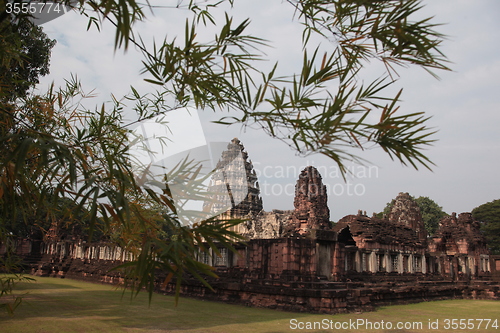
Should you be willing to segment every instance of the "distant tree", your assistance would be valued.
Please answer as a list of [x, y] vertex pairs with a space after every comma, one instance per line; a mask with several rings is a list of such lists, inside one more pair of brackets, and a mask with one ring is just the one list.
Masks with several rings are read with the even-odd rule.
[[[438, 204], [434, 201], [428, 197], [421, 196], [417, 198], [412, 197], [419, 207], [421, 212], [425, 227], [429, 235], [434, 234], [438, 227], [440, 219], [447, 215]], [[392, 201], [387, 203], [383, 211], [375, 215], [380, 218], [384, 216], [388, 216], [394, 204], [394, 198]]]
[[440, 206], [434, 201], [428, 197], [424, 197], [421, 196], [415, 199], [415, 201], [420, 208], [425, 227], [429, 235], [433, 235], [438, 228], [439, 222], [442, 218], [448, 214], [443, 211], [441, 206]]
[[500, 254], [500, 199], [498, 199], [481, 205], [477, 207], [472, 210], [473, 218], [481, 222], [481, 230], [486, 238], [488, 246], [492, 254]]
[[379, 218], [389, 217], [388, 216], [394, 204], [394, 199], [391, 200], [391, 201], [387, 203], [382, 212], [377, 213], [376, 216]]

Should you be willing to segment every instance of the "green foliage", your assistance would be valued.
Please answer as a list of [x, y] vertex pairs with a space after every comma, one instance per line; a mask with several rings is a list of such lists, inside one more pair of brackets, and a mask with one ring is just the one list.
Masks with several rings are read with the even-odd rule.
[[4, 309], [8, 314], [12, 316], [17, 307], [21, 305], [23, 301], [23, 295], [14, 295], [14, 291], [18, 283], [23, 282], [31, 282], [35, 281], [34, 279], [24, 275], [20, 274], [11, 274], [7, 275], [0, 275], [0, 310]]
[[39, 83], [38, 77], [49, 74], [49, 66], [51, 50], [56, 42], [48, 38], [46, 34], [42, 31], [42, 28], [34, 25], [26, 18], [21, 18], [15, 23], [7, 19], [0, 22], [0, 98], [4, 99], [13, 100], [17, 98], [26, 96], [29, 89]]
[[415, 201], [420, 208], [425, 227], [429, 235], [433, 235], [439, 227], [439, 221], [444, 217], [449, 215], [443, 211], [441, 206], [440, 206], [434, 201], [428, 197], [424, 197], [421, 196], [415, 199]]
[[[128, 123], [123, 122], [121, 111], [124, 105], [116, 100], [113, 109], [107, 112], [103, 107], [97, 112], [85, 109], [78, 101], [85, 96], [77, 80], [67, 81], [67, 86], [55, 92], [52, 87], [44, 96], [33, 96], [12, 107], [13, 123], [17, 131], [6, 131], [4, 136], [0, 138], [0, 147], [4, 147], [0, 168], [0, 207], [20, 207], [13, 211], [2, 208], [0, 222], [5, 231], [3, 235], [21, 230], [19, 223], [9, 224], [20, 219], [28, 226], [46, 229], [53, 226], [76, 225], [70, 222], [78, 219], [82, 228], [88, 228], [90, 240], [94, 231], [98, 230], [114, 240], [125, 250], [133, 254], [134, 260], [119, 267], [127, 273], [128, 282], [140, 289], [144, 287], [153, 293], [156, 268], [160, 268], [181, 282], [183, 273], [187, 271], [202, 279], [201, 274], [214, 276], [212, 268], [196, 261], [198, 251], [208, 251], [210, 247], [218, 254], [217, 245], [232, 249], [231, 244], [242, 239], [230, 228], [242, 221], [224, 221], [212, 220], [189, 226], [182, 226], [179, 221], [173, 198], [166, 188], [160, 193], [140, 187], [133, 173], [129, 151]], [[190, 168], [186, 166], [183, 170], [175, 169], [176, 175], [166, 174], [167, 179], [186, 178]], [[156, 109], [142, 109], [142, 116], [149, 117]], [[145, 203], [159, 208], [157, 212], [145, 208]], [[42, 217], [43, 221], [33, 221], [33, 217]], [[208, 242], [208, 247], [203, 246], [203, 242]], [[148, 104], [145, 99], [140, 105]]]
[[472, 210], [473, 218], [481, 222], [481, 230], [486, 238], [488, 247], [492, 254], [500, 254], [500, 199], [498, 199], [481, 205], [477, 207]]
[[13, 315], [15, 310], [23, 301], [23, 295], [14, 295], [14, 289], [19, 282], [29, 282], [35, 280], [20, 273], [22, 261], [16, 254], [16, 244], [14, 235], [4, 231], [0, 223], [0, 245], [3, 249], [4, 253], [0, 257], [0, 311], [6, 310], [8, 314]]
[[[444, 58], [438, 49], [442, 36], [433, 30], [434, 25], [425, 20], [412, 23], [410, 16], [420, 8], [419, 1], [330, 1], [326, 0], [306, 1], [290, 1], [304, 25], [304, 58], [302, 71], [289, 77], [274, 78], [274, 71], [263, 77], [263, 81], [254, 97], [249, 95], [244, 99], [251, 107], [243, 110], [244, 115], [231, 122], [256, 123], [270, 135], [286, 142], [301, 154], [308, 154], [318, 152], [330, 157], [339, 165], [341, 171], [345, 173], [344, 160], [362, 161], [357, 155], [349, 152], [350, 148], [362, 149], [378, 145], [392, 158], [416, 168], [418, 163], [428, 168], [431, 163], [419, 150], [434, 141], [430, 138], [432, 132], [424, 125], [428, 118], [421, 113], [400, 115], [398, 103], [402, 90], [393, 97], [382, 96], [382, 91], [395, 82], [390, 79], [396, 72], [393, 65], [407, 66], [416, 64], [425, 68], [447, 69]], [[381, 62], [387, 67], [386, 76], [365, 85], [361, 84], [357, 78], [367, 62]], [[337, 41], [332, 46], [332, 51], [319, 57], [317, 47], [311, 55], [306, 47], [312, 33]], [[328, 88], [331, 83], [339, 87], [335, 92]], [[378, 123], [368, 116], [378, 115]], [[267, 107], [268, 111], [254, 112]]]
[[383, 211], [375, 215], [379, 218], [388, 217], [389, 214], [394, 204], [395, 200], [393, 199], [392, 201], [387, 203]]
[[[19, 273], [22, 269], [20, 259], [16, 254], [16, 237], [29, 237], [33, 226], [37, 220], [35, 214], [18, 214], [19, 211], [24, 211], [26, 207], [26, 201], [20, 199], [18, 194], [21, 189], [17, 184], [17, 170], [14, 164], [5, 161], [4, 158], [11, 155], [14, 142], [5, 138], [18, 131], [22, 132], [14, 121], [16, 109], [15, 100], [26, 96], [29, 89], [39, 82], [38, 78], [49, 73], [49, 61], [51, 49], [55, 45], [55, 41], [48, 38], [43, 32], [41, 28], [34, 25], [24, 17], [14, 21], [5, 15], [5, 2], [0, 3], [0, 134], [1, 141], [0, 152], [2, 159], [0, 166], [0, 247], [4, 248], [0, 259], [0, 273], [10, 272], [15, 274], [0, 276], [0, 310], [5, 309], [11, 316], [23, 300], [23, 296], [13, 294], [13, 289], [18, 282], [34, 280]], [[31, 163], [31, 159], [23, 160], [18, 160], [18, 164], [23, 164], [28, 167]], [[10, 188], [9, 184], [16, 184]], [[19, 137], [24, 137], [21, 132]]]
[[[433, 235], [438, 228], [439, 222], [442, 218], [448, 214], [443, 211], [441, 206], [440, 206], [434, 201], [428, 197], [421, 196], [417, 198], [411, 197], [416, 202], [420, 209], [422, 216], [424, 222], [425, 228], [429, 235]], [[394, 198], [392, 201], [387, 203], [383, 211], [377, 214], [377, 217], [381, 218], [384, 216], [388, 216], [394, 204]]]
[[[145, 54], [144, 73], [151, 76], [145, 80], [161, 86], [175, 98], [172, 107], [191, 105], [208, 108], [226, 108], [234, 111], [240, 115], [221, 118], [218, 123], [260, 127], [270, 136], [283, 141], [300, 154], [322, 153], [332, 158], [345, 173], [345, 162], [351, 160], [361, 162], [362, 158], [350, 151], [380, 146], [391, 158], [417, 168], [420, 164], [428, 168], [432, 163], [420, 150], [433, 143], [432, 132], [426, 125], [428, 118], [422, 113], [400, 114], [398, 103], [401, 91], [393, 97], [384, 96], [383, 90], [395, 83], [396, 66], [418, 65], [427, 70], [446, 69], [446, 59], [439, 49], [443, 36], [433, 29], [437, 26], [426, 19], [414, 22], [411, 18], [421, 7], [419, 0], [397, 1], [371, 1], [367, 2], [322, 0], [308, 1], [291, 0], [286, 2], [294, 7], [304, 28], [303, 41], [304, 54], [303, 67], [287, 76], [276, 76], [278, 64], [269, 72], [263, 72], [258, 69], [263, 40], [257, 37], [244, 34], [250, 20], [235, 25], [227, 12], [225, 22], [218, 24], [211, 13], [215, 11], [225, 2], [238, 6], [231, 1], [179, 1], [173, 10], [192, 10], [193, 18], [186, 23], [183, 46], [179, 45], [175, 37], [149, 50], [146, 45], [136, 42], [141, 38], [132, 33], [134, 22], [144, 18], [146, 12], [134, 1], [89, 3], [95, 13], [89, 13], [82, 0], [81, 9], [97, 27], [104, 18], [111, 20], [110, 13], [116, 17], [116, 47], [127, 47], [127, 40], [141, 48]], [[367, 84], [360, 84], [358, 79], [364, 66], [371, 62], [381, 62], [387, 70], [384, 76]], [[213, 42], [202, 42], [196, 31], [199, 25], [213, 26], [220, 30]], [[321, 56], [319, 48], [309, 45], [312, 33], [322, 37], [332, 50]], [[335, 92], [331, 86], [338, 86]]]
[[0, 310], [4, 309], [11, 315], [13, 315], [15, 310], [22, 302], [22, 297], [18, 297], [12, 296], [12, 301], [5, 301], [5, 297], [11, 296], [13, 290], [16, 283], [22, 281], [21, 279], [16, 276], [0, 276]]
[[[416, 168], [422, 166], [429, 168], [432, 163], [421, 151], [434, 141], [424, 113], [400, 114], [401, 89], [394, 97], [387, 97], [384, 90], [397, 82], [395, 66], [417, 65], [427, 69], [447, 69], [445, 58], [438, 49], [442, 39], [429, 19], [413, 21], [411, 16], [420, 9], [420, 1], [333, 1], [319, 0], [307, 1], [289, 0], [282, 5], [293, 5], [304, 28], [302, 67], [278, 77], [278, 63], [269, 73], [259, 70], [260, 61], [265, 60], [263, 48], [267, 44], [262, 38], [248, 34], [249, 18], [236, 23], [227, 11], [222, 22], [215, 21], [214, 11], [223, 10], [223, 2], [236, 6], [234, 1], [179, 1], [173, 10], [189, 10], [193, 15], [186, 20], [183, 38], [176, 36], [148, 48], [134, 29], [135, 23], [146, 18], [146, 13], [155, 7], [130, 0], [78, 1], [78, 11], [89, 18], [89, 25], [100, 27], [110, 21], [116, 28], [115, 47], [126, 50], [131, 42], [142, 50], [145, 80], [158, 88], [156, 93], [142, 95], [132, 87], [130, 95], [90, 111], [78, 102], [86, 96], [76, 78], [69, 79], [65, 87], [58, 89], [52, 87], [43, 95], [22, 95], [44, 71], [34, 57], [29, 58], [34, 70], [10, 83], [2, 77], [7, 86], [19, 87], [19, 92], [2, 101], [0, 125], [0, 223], [24, 221], [27, 226], [34, 223], [30, 218], [39, 217], [52, 222], [77, 216], [83, 220], [91, 238], [98, 229], [134, 255], [134, 260], [119, 267], [127, 273], [127, 282], [137, 291], [144, 287], [152, 294], [157, 268], [169, 272], [166, 282], [176, 276], [179, 284], [184, 272], [189, 272], [204, 282], [202, 274], [214, 276], [211, 268], [196, 261], [197, 252], [211, 249], [218, 255], [217, 245], [229, 247], [243, 238], [230, 230], [241, 221], [212, 219], [186, 226], [181, 225], [179, 217], [185, 213], [167, 187], [145, 188], [134, 175], [128, 143], [131, 124], [163, 114], [168, 120], [168, 112], [182, 107], [193, 106], [210, 110], [231, 110], [235, 116], [221, 118], [217, 123], [257, 126], [272, 137], [283, 141], [300, 154], [321, 153], [330, 156], [344, 174], [346, 161], [363, 161], [354, 151], [380, 146], [391, 158]], [[196, 164], [186, 160], [186, 165], [166, 175], [166, 179], [188, 180], [190, 188], [181, 199], [200, 198]], [[365, 84], [358, 81], [364, 67], [371, 62], [383, 63], [387, 69], [381, 78]], [[21, 45], [3, 38], [1, 63], [8, 65], [14, 59], [20, 60]], [[209, 27], [218, 30], [213, 41], [204, 41], [196, 31]], [[327, 52], [321, 55], [320, 46], [309, 46], [313, 33], [329, 45]], [[34, 38], [43, 50], [50, 50], [52, 44], [40, 34]], [[1, 7], [1, 25], [13, 32], [15, 19], [8, 22]], [[127, 123], [123, 117], [124, 109], [136, 111], [137, 119]], [[6, 207], [15, 207], [11, 213]], [[44, 52], [39, 59], [46, 59]]]

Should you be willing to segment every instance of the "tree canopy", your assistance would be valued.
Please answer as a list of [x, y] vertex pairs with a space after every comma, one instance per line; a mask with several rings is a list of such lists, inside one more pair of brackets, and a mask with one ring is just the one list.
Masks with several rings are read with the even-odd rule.
[[481, 222], [481, 230], [487, 240], [487, 244], [492, 254], [500, 254], [500, 199], [498, 199], [481, 205], [477, 207], [472, 210], [473, 218]]
[[[168, 280], [175, 276], [180, 284], [183, 273], [188, 271], [203, 280], [199, 272], [214, 276], [211, 267], [196, 261], [196, 253], [211, 248], [218, 254], [217, 243], [229, 247], [241, 237], [229, 229], [242, 221], [211, 219], [189, 225], [179, 224], [179, 214], [185, 213], [176, 206], [168, 186], [155, 190], [143, 187], [132, 169], [128, 143], [129, 124], [122, 115], [125, 109], [135, 111], [138, 122], [188, 106], [209, 110], [231, 110], [231, 117], [221, 116], [217, 123], [259, 126], [269, 136], [282, 141], [301, 154], [321, 153], [329, 157], [346, 173], [346, 161], [362, 161], [361, 151], [378, 146], [392, 158], [406, 165], [430, 168], [432, 163], [422, 150], [434, 142], [432, 129], [427, 128], [428, 117], [422, 112], [407, 114], [402, 112], [399, 103], [402, 90], [390, 97], [386, 90], [397, 83], [397, 66], [419, 66], [429, 71], [437, 69], [447, 70], [446, 59], [439, 49], [443, 38], [430, 18], [412, 19], [422, 6], [418, 0], [395, 1], [321, 0], [288, 0], [281, 5], [295, 8], [296, 19], [303, 27], [302, 44], [296, 46], [303, 50], [302, 67], [277, 77], [278, 62], [269, 72], [260, 69], [265, 56], [262, 49], [268, 42], [260, 36], [247, 34], [250, 18], [237, 22], [231, 17], [231, 8], [238, 6], [238, 1], [177, 1], [170, 11], [187, 10], [192, 14], [186, 22], [183, 36], [165, 37], [161, 43], [146, 46], [134, 26], [156, 7], [131, 0], [79, 0], [75, 9], [89, 18], [89, 24], [99, 28], [110, 22], [115, 28], [115, 48], [125, 50], [132, 44], [143, 50], [144, 80], [156, 86], [156, 93], [142, 94], [133, 88], [125, 100], [114, 98], [113, 103], [88, 110], [80, 102], [86, 95], [77, 80], [71, 77], [62, 88], [50, 87], [46, 94], [22, 96], [25, 88], [45, 73], [43, 65], [33, 64], [35, 70], [21, 77], [15, 103], [1, 103], [1, 114], [10, 114], [13, 124], [3, 125], [0, 145], [5, 148], [0, 159], [0, 205], [3, 209], [1, 223], [6, 221], [6, 209], [12, 200], [23, 203], [22, 217], [35, 216], [47, 199], [69, 198], [89, 223], [90, 235], [96, 227], [114, 234], [116, 242], [135, 254], [135, 260], [122, 265], [134, 287], [154, 290], [156, 268], [169, 271]], [[195, 166], [180, 165], [165, 178], [188, 180], [195, 193], [200, 185], [192, 176], [198, 172]], [[382, 77], [367, 83], [360, 80], [364, 68], [370, 61], [383, 64], [386, 72]], [[209, 27], [217, 31], [213, 39], [207, 42], [196, 32]], [[313, 35], [329, 45], [328, 51], [323, 54], [319, 45], [313, 45]], [[145, 200], [158, 210], [146, 212], [143, 208]], [[223, 21], [216, 20], [214, 12], [225, 11]], [[8, 46], [19, 53], [21, 49], [15, 43]], [[1, 18], [7, 17], [3, 4]], [[11, 59], [3, 52], [1, 60]], [[2, 31], [2, 41], [8, 40]], [[15, 16], [8, 23], [14, 25]], [[45, 216], [55, 216], [49, 211]]]
[[420, 208], [425, 227], [429, 235], [433, 235], [439, 227], [439, 221], [444, 217], [448, 215], [447, 213], [443, 211], [441, 206], [440, 206], [433, 200], [428, 197], [423, 197], [421, 196], [415, 199], [417, 204]]
[[[425, 228], [429, 235], [433, 235], [439, 226], [439, 222], [442, 218], [448, 214], [443, 211], [441, 206], [440, 206], [433, 200], [428, 197], [421, 196], [417, 198], [411, 197], [416, 202], [420, 209], [422, 216], [424, 222]], [[387, 203], [382, 213], [377, 214], [377, 217], [388, 216], [394, 204], [394, 200]]]
[[0, 22], [0, 51], [1, 55], [0, 70], [0, 97], [3, 99], [15, 100], [13, 99], [26, 96], [28, 90], [39, 83], [39, 77], [47, 75], [49, 71], [50, 56], [51, 50], [55, 44], [55, 40], [50, 40], [40, 27], [36, 26], [26, 19], [20, 19], [16, 22], [6, 19]]

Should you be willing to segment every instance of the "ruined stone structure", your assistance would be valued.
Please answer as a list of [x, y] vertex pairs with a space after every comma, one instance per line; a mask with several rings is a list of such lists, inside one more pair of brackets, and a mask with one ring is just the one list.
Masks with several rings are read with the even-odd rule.
[[217, 164], [208, 189], [208, 193], [215, 193], [216, 198], [205, 203], [204, 209], [213, 212], [219, 212], [221, 207], [230, 207], [226, 214], [231, 217], [253, 217], [259, 213], [262, 209], [262, 199], [260, 196], [260, 190], [256, 173], [250, 160], [248, 160], [248, 154], [239, 140], [235, 138], [227, 145], [227, 150], [223, 151], [220, 159]]
[[299, 176], [295, 189], [294, 205], [295, 209], [292, 213], [286, 231], [286, 236], [301, 235], [311, 235], [311, 231], [330, 229], [330, 223], [329, 218], [330, 213], [327, 203], [327, 197], [326, 186], [323, 185], [321, 176], [316, 168], [309, 166], [304, 169]]
[[418, 206], [408, 193], [399, 193], [394, 201], [393, 206], [388, 216], [388, 220], [394, 223], [408, 227], [416, 233], [418, 238], [420, 242], [425, 242], [428, 236], [425, 227], [420, 210]]
[[472, 213], [462, 213], [457, 216], [454, 212], [451, 216], [446, 216], [440, 221], [438, 230], [429, 241], [429, 251], [435, 258], [435, 264], [437, 269], [452, 277], [471, 276], [477, 277], [482, 272], [487, 272], [491, 271], [490, 262], [490, 257], [487, 248], [485, 238], [481, 234], [479, 230], [479, 222], [472, 220]]
[[247, 220], [236, 227], [235, 231], [250, 239], [253, 238], [271, 238], [278, 237], [281, 233], [280, 224], [282, 212], [270, 213], [263, 212], [262, 198], [260, 196], [260, 189], [256, 173], [245, 149], [241, 142], [235, 137], [228, 145], [217, 164], [209, 186], [207, 191], [214, 194], [212, 200], [205, 202], [204, 206], [204, 210], [214, 213], [224, 211], [223, 207], [228, 207], [227, 211], [219, 216], [223, 218], [239, 218]]
[[274, 210], [270, 212], [266, 212], [262, 210], [251, 219], [248, 220], [239, 225], [237, 231], [248, 239], [272, 239], [282, 237], [285, 229], [288, 225], [289, 219], [293, 211], [289, 210]]
[[[376, 306], [437, 299], [462, 297], [500, 299], [500, 292], [495, 277], [500, 278], [500, 256], [490, 258], [483, 235], [480, 235], [478, 222], [473, 221], [470, 213], [454, 214], [442, 219], [438, 231], [428, 238], [419, 209], [408, 193], [400, 193], [396, 198], [392, 209], [387, 218], [368, 217], [360, 211], [355, 215], [347, 215], [335, 224], [329, 220], [326, 190], [318, 171], [310, 165], [301, 172], [295, 188], [294, 211], [263, 211], [256, 174], [241, 143], [234, 138], [219, 162], [220, 173], [215, 176], [211, 185], [215, 191], [228, 190], [232, 198], [238, 197], [237, 191], [245, 186], [245, 198], [239, 204], [233, 203], [225, 216], [247, 219], [238, 229], [249, 241], [236, 245], [237, 255], [221, 247], [220, 255], [200, 253], [198, 260], [215, 267], [219, 278], [209, 280], [215, 291], [211, 291], [194, 278], [187, 276], [181, 291], [186, 295], [249, 305], [296, 311], [334, 313], [358, 310], [369, 310]], [[108, 272], [116, 263], [129, 260], [129, 255], [111, 244], [94, 244], [61, 242], [34, 246], [40, 250], [33, 266], [33, 274], [79, 278], [118, 283], [121, 278], [118, 271]], [[231, 158], [243, 152], [244, 168], [235, 169], [231, 167]], [[228, 186], [227, 173], [236, 173], [242, 187]], [[172, 292], [174, 284], [168, 286], [161, 292]], [[165, 277], [160, 274], [158, 278], [158, 289]], [[33, 261], [34, 256], [31, 250], [29, 255]]]
[[422, 273], [433, 272], [430, 268], [430, 259], [426, 252], [426, 243], [421, 241], [415, 231], [405, 225], [387, 220], [382, 220], [375, 217], [370, 218], [361, 214], [347, 216], [340, 220], [334, 229], [338, 233], [339, 241], [345, 243], [345, 271], [379, 273], [390, 272], [401, 273]]
[[[283, 237], [311, 235], [315, 230], [325, 230], [330, 229], [331, 225], [329, 219], [329, 209], [327, 203], [327, 198], [326, 187], [322, 182], [322, 178], [316, 168], [309, 166], [302, 171], [295, 187], [296, 195], [294, 201], [295, 210], [274, 210], [270, 212], [266, 212], [262, 210], [262, 201], [260, 198], [260, 191], [256, 180], [255, 171], [251, 168], [251, 164], [247, 162], [249, 166], [247, 169], [248, 189], [249, 196], [239, 205], [234, 209], [228, 211], [229, 217], [235, 217], [248, 219], [238, 227], [237, 231], [248, 239], [267, 239]], [[237, 142], [241, 150], [244, 151], [240, 142], [233, 139], [232, 143]], [[239, 208], [237, 207], [257, 207], [251, 210]], [[258, 198], [259, 205], [254, 204], [253, 198]], [[222, 160], [226, 159], [227, 154], [223, 154]]]
[[[267, 237], [251, 237], [247, 244], [237, 245], [237, 256], [221, 248], [222, 258], [203, 254], [199, 260], [216, 267], [220, 278], [209, 281], [216, 291], [211, 291], [195, 279], [189, 278], [182, 291], [187, 295], [209, 299], [285, 310], [332, 313], [365, 310], [370, 310], [377, 306], [449, 298], [477, 298], [500, 299], [500, 286], [492, 278], [488, 252], [476, 222], [471, 222], [469, 213], [460, 214], [458, 219], [453, 215], [442, 220], [439, 229], [433, 238], [428, 238], [419, 209], [408, 193], [399, 193], [388, 218], [369, 217], [359, 211], [357, 215], [349, 215], [343, 218], [334, 226], [329, 220], [329, 212], [326, 206], [326, 192], [316, 168], [308, 167], [302, 171], [296, 186], [295, 210], [290, 213], [281, 214], [281, 221], [268, 220]], [[262, 235], [258, 218], [248, 225], [248, 235]], [[173, 292], [173, 285], [167, 287], [167, 292]]]

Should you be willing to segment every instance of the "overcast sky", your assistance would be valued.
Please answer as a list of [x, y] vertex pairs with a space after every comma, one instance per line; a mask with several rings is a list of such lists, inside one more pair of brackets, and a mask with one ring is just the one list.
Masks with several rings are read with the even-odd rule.
[[[401, 77], [395, 87], [404, 88], [400, 112], [408, 113], [424, 111], [431, 117], [430, 125], [439, 131], [434, 137], [439, 140], [425, 152], [436, 165], [432, 172], [422, 168], [417, 171], [393, 161], [380, 149], [363, 152], [359, 155], [369, 161], [364, 167], [352, 164], [352, 169], [357, 176], [345, 183], [338, 173], [335, 164], [327, 158], [319, 155], [299, 157], [284, 144], [268, 137], [262, 131], [237, 127], [225, 127], [209, 123], [214, 114], [200, 114], [203, 129], [207, 142], [229, 141], [237, 136], [244, 145], [258, 172], [265, 209], [293, 209], [293, 187], [302, 168], [312, 164], [319, 169], [330, 192], [329, 201], [331, 220], [335, 221], [348, 214], [355, 214], [359, 208], [369, 213], [381, 211], [387, 203], [400, 192], [408, 192], [414, 196], [427, 196], [436, 201], [447, 213], [471, 211], [474, 207], [500, 197], [500, 96], [498, 79], [500, 75], [500, 47], [498, 34], [500, 30], [500, 2], [496, 0], [427, 0], [423, 15], [435, 16], [435, 22], [444, 23], [438, 30], [448, 36], [441, 49], [449, 58], [453, 72], [438, 72], [441, 79], [437, 80], [420, 68], [399, 70]], [[118, 97], [128, 93], [131, 85], [144, 90], [150, 89], [139, 74], [141, 70], [140, 54], [133, 49], [124, 54], [113, 49], [114, 29], [106, 24], [101, 32], [94, 30], [86, 31], [87, 21], [76, 13], [68, 13], [61, 17], [43, 25], [45, 32], [58, 43], [53, 50], [50, 75], [42, 79], [40, 90], [51, 82], [59, 85], [72, 74], [79, 76], [85, 90], [95, 90], [97, 97], [86, 102], [88, 106], [110, 100], [111, 93]], [[270, 41], [274, 47], [266, 50], [268, 58], [281, 61], [280, 67], [284, 72], [301, 61], [300, 24], [292, 20], [293, 11], [282, 1], [236, 0], [234, 16], [239, 19], [251, 17], [251, 32]], [[184, 19], [177, 11], [160, 10], [139, 28], [146, 41], [183, 34]]]

